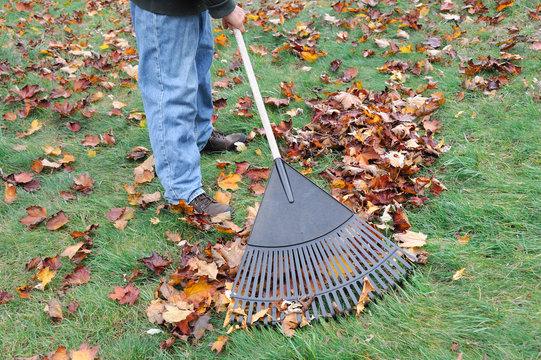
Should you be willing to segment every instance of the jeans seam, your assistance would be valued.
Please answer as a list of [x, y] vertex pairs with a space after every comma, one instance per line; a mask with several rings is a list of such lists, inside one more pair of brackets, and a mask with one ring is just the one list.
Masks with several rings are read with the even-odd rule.
[[160, 120], [159, 122], [160, 132], [162, 135], [161, 148], [164, 160], [166, 163], [168, 169], [167, 180], [168, 186], [174, 194], [175, 198], [180, 198], [174, 189], [172, 182], [171, 174], [173, 173], [171, 167], [170, 163], [167, 157], [167, 153], [165, 143], [165, 132], [163, 128], [163, 123], [165, 119], [165, 115], [163, 109], [163, 100], [165, 92], [162, 80], [162, 75], [160, 67], [160, 51], [157, 30], [157, 15], [153, 13], [153, 22], [154, 34], [156, 50], [156, 56], [157, 60], [156, 62], [158, 77], [158, 82], [161, 90], [159, 104]]

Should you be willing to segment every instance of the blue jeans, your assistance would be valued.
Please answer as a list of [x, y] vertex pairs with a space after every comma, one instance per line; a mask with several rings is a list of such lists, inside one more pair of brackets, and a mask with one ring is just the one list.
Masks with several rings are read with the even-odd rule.
[[210, 68], [213, 57], [213, 41], [210, 17], [207, 11], [194, 16], [178, 17], [157, 14], [144, 10], [131, 2], [131, 11], [132, 21], [136, 36], [139, 59], [138, 79], [148, 126], [150, 141], [154, 156], [156, 172], [165, 190], [164, 198], [171, 203], [178, 203], [180, 199], [188, 203], [204, 192], [201, 185], [200, 151], [205, 145], [212, 132], [211, 116], [213, 111]]

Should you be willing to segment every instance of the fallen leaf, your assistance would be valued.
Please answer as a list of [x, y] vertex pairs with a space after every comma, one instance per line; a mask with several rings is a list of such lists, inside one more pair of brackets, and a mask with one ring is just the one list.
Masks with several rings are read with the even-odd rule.
[[37, 274], [34, 277], [34, 279], [39, 280], [42, 282], [35, 287], [40, 290], [44, 290], [45, 286], [55, 277], [56, 273], [56, 271], [52, 270], [48, 267], [43, 267], [43, 268], [39, 270]]
[[66, 217], [65, 213], [62, 211], [60, 211], [54, 215], [48, 220], [46, 224], [46, 228], [52, 231], [58, 230], [59, 228], [63, 226], [69, 222], [69, 217]]
[[139, 300], [139, 290], [134, 288], [132, 283], [128, 283], [124, 288], [120, 286], [115, 286], [112, 293], [106, 295], [111, 299], [116, 300], [121, 304], [128, 304], [133, 306], [135, 301]]
[[455, 281], [461, 278], [462, 278], [463, 274], [463, 273], [465, 270], [465, 268], [463, 268], [459, 270], [453, 275], [453, 281]]
[[27, 215], [19, 220], [22, 223], [26, 225], [28, 229], [34, 228], [46, 219], [47, 216], [45, 208], [38, 206], [31, 206], [27, 208], [26, 207]]
[[224, 173], [218, 180], [218, 186], [223, 190], [238, 190], [239, 188], [238, 182], [240, 182], [241, 178], [241, 176], [235, 173], [231, 173], [228, 175], [226, 177]]
[[78, 350], [70, 350], [70, 352], [69, 352], [71, 360], [92, 360], [96, 359], [98, 351], [99, 350], [98, 345], [91, 347], [86, 343], [82, 343], [84, 344], [81, 344]]
[[228, 336], [219, 336], [217, 340], [211, 344], [211, 351], [216, 351], [218, 355], [222, 350], [229, 338]]
[[80, 265], [75, 268], [74, 267], [73, 273], [67, 274], [62, 284], [63, 287], [73, 286], [74, 285], [79, 285], [88, 282], [90, 278], [90, 269], [85, 267], [81, 265]]
[[356, 316], [359, 316], [361, 312], [363, 312], [365, 308], [365, 303], [370, 301], [370, 298], [369, 293], [373, 292], [375, 290], [368, 278], [369, 277], [365, 277], [363, 280], [363, 288], [357, 304], [356, 307]]
[[15, 186], [6, 182], [5, 184], [4, 182], [5, 188], [5, 192], [4, 201], [9, 204], [12, 204], [16, 199], [17, 201], [17, 190]]
[[149, 257], [138, 259], [138, 261], [143, 263], [152, 271], [156, 274], [160, 274], [165, 271], [165, 267], [170, 265], [173, 261], [168, 259], [164, 259], [162, 256], [157, 253], [153, 251], [152, 250], [152, 255]]
[[57, 322], [62, 320], [63, 319], [63, 315], [62, 308], [60, 303], [57, 299], [53, 298], [46, 304], [46, 305], [44, 309], [45, 312], [47, 312], [53, 322]]

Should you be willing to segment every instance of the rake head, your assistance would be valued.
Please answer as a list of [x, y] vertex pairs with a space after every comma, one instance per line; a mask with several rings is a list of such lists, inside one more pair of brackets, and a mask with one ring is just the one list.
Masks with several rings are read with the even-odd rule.
[[[368, 279], [378, 295], [401, 281], [412, 266], [402, 257], [406, 255], [395, 244], [357, 216], [346, 207], [284, 162], [287, 177], [295, 198], [294, 202], [289, 202], [283, 190], [284, 176], [279, 176], [274, 166], [243, 258], [232, 289], [233, 308], [232, 323], [236, 321], [251, 324], [253, 315], [270, 308], [269, 316], [255, 323], [275, 324], [285, 316], [276, 307], [283, 300], [305, 304], [302, 311], [307, 319], [327, 318], [352, 310], [357, 304], [362, 291], [364, 278]], [[301, 323], [301, 313], [297, 320]]]

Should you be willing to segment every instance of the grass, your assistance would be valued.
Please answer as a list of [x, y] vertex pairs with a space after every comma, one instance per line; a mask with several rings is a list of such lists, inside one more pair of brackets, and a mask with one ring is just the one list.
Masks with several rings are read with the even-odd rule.
[[[458, 73], [458, 57], [449, 67], [437, 63], [431, 75], [448, 99], [436, 116], [444, 120], [441, 136], [452, 146], [427, 173], [436, 173], [449, 190], [431, 199], [426, 207], [407, 210], [414, 230], [428, 234], [430, 258], [425, 266], [418, 266], [406, 284], [370, 305], [366, 313], [313, 324], [296, 332], [292, 340], [283, 336], [280, 329], [254, 329], [233, 333], [220, 357], [239, 359], [328, 359], [457, 359], [458, 353], [450, 350], [454, 341], [467, 359], [538, 359], [541, 351], [540, 228], [540, 107], [527, 92], [534, 91], [532, 79], [539, 76], [539, 53], [529, 49], [527, 43], [520, 43], [510, 51], [522, 56], [523, 74], [511, 78], [511, 82], [493, 95], [467, 91], [462, 102], [454, 101], [462, 80]], [[89, 121], [78, 114], [68, 120], [81, 122], [82, 130], [76, 134], [68, 130], [57, 114], [47, 110], [34, 111], [26, 120], [3, 121], [0, 130], [0, 166], [5, 174], [27, 171], [34, 160], [44, 156], [41, 145], [63, 145], [63, 151], [75, 155], [74, 173], [55, 172], [36, 175], [42, 182], [42, 189], [32, 194], [19, 190], [19, 199], [12, 205], [0, 201], [0, 289], [15, 295], [12, 301], [0, 307], [0, 343], [3, 356], [8, 359], [48, 353], [60, 346], [76, 349], [83, 341], [99, 346], [102, 359], [172, 359], [181, 357], [204, 359], [216, 356], [207, 345], [224, 333], [219, 314], [212, 319], [216, 334], [208, 331], [198, 344], [178, 343], [164, 352], [158, 347], [168, 334], [147, 335], [150, 325], [144, 312], [159, 283], [159, 277], [147, 273], [135, 282], [141, 298], [133, 307], [119, 305], [106, 296], [152, 249], [173, 259], [177, 253], [175, 245], [166, 241], [165, 231], [178, 231], [184, 240], [204, 244], [226, 234], [199, 231], [178, 220], [177, 215], [162, 211], [159, 225], [151, 225], [156, 207], [138, 211], [124, 232], [118, 231], [104, 215], [112, 208], [128, 205], [123, 184], [131, 181], [135, 163], [125, 158], [125, 153], [138, 144], [150, 148], [146, 129], [126, 119], [126, 113], [143, 107], [137, 89], [117, 86], [95, 105], [97, 112]], [[329, 63], [336, 58], [343, 59], [342, 69], [353, 66], [360, 70], [358, 78], [365, 88], [383, 90], [389, 77], [375, 69], [392, 59], [417, 61], [425, 55], [414, 53], [382, 58], [372, 39], [355, 47], [334, 42], [337, 28], [316, 17], [315, 26], [322, 34], [317, 46], [329, 54], [310, 64], [282, 51], [276, 63], [268, 56], [251, 56], [263, 95], [280, 97], [279, 82], [292, 80], [301, 99], [321, 96], [345, 87], [323, 84], [318, 75], [329, 72]], [[74, 269], [67, 261], [44, 292], [33, 291], [29, 300], [16, 297], [15, 288], [31, 283], [32, 274], [23, 269], [31, 258], [56, 255], [73, 242], [68, 232], [81, 231], [90, 223], [99, 223], [93, 253], [82, 263], [91, 269], [91, 282], [69, 289], [60, 300], [63, 305], [77, 300], [80, 309], [55, 325], [42, 308], [56, 293], [64, 276]], [[29, 14], [11, 9], [2, 10], [5, 20], [0, 37], [0, 58], [22, 68], [47, 58], [38, 51], [46, 49], [51, 36], [63, 42], [71, 36], [63, 24], [49, 25], [57, 32], [41, 41], [33, 26], [43, 33], [46, 27], [35, 20], [23, 21]], [[465, 22], [460, 27], [469, 39], [479, 35], [482, 43], [474, 45], [451, 44], [461, 57], [498, 56], [498, 47], [490, 42], [508, 40], [506, 28], [516, 24], [532, 40], [540, 21], [529, 20], [526, 13], [536, 6], [534, 1], [524, 0], [504, 10], [508, 18], [494, 27]], [[83, 24], [70, 26], [74, 35], [87, 37], [97, 53], [108, 54], [110, 50], [98, 49], [103, 42], [102, 33], [126, 25], [126, 6], [120, 3], [99, 10], [103, 15], [85, 16]], [[219, 170], [215, 166], [217, 160], [246, 161], [258, 166], [272, 165], [265, 140], [258, 136], [244, 153], [204, 156], [202, 166], [206, 189], [213, 193]], [[260, 126], [255, 118], [238, 118], [231, 113], [238, 97], [250, 92], [246, 83], [218, 93], [229, 100], [227, 108], [220, 110], [217, 127], [225, 131], [248, 131]], [[31, 204], [44, 206], [50, 215], [62, 210], [71, 215], [69, 225], [53, 233], [41, 226], [26, 232], [19, 220]], [[73, 177], [87, 172], [96, 180], [94, 192], [69, 203], [61, 199], [57, 192], [71, 187]], [[89, 157], [80, 142], [86, 134], [100, 134], [113, 128], [117, 141], [114, 147], [99, 147], [96, 157]], [[54, 84], [29, 71], [26, 78], [1, 74], [0, 94], [3, 99], [14, 85], [37, 84], [51, 90]], [[438, 3], [430, 15], [434, 25], [419, 32], [409, 31], [413, 45], [420, 42], [429, 34], [440, 36], [453, 29], [437, 16]], [[245, 36], [247, 44], [261, 44], [272, 50], [282, 42], [252, 25]], [[313, 4], [283, 25], [287, 30], [316, 14], [335, 13], [327, 4]], [[247, 207], [256, 201], [243, 184], [232, 199], [241, 221]], [[51, 5], [50, 14], [72, 16], [85, 7], [82, 1]], [[35, 118], [44, 123], [43, 129], [25, 139], [15, 139]], [[305, 113], [293, 120], [296, 127], [311, 121], [308, 106], [294, 101], [290, 107], [302, 107]], [[112, 98], [127, 103], [122, 117], [109, 116]], [[325, 168], [332, 159], [322, 159], [310, 177], [323, 187], [327, 184], [314, 175]], [[216, 46], [220, 59], [232, 59], [233, 46]], [[286, 119], [285, 110], [270, 110], [271, 122]], [[157, 179], [143, 187], [146, 193], [162, 190]], [[415, 89], [425, 79], [410, 76], [404, 84]], [[18, 110], [14, 104], [0, 103], [0, 113]], [[398, 26], [392, 23], [382, 37], [393, 38]], [[362, 49], [375, 49], [375, 57], [362, 58]], [[464, 267], [464, 278], [452, 282], [453, 274]], [[468, 245], [460, 245], [455, 238], [471, 235]], [[15, 143], [28, 145], [27, 151], [13, 151]], [[361, 37], [361, 30], [349, 30], [351, 40]], [[212, 67], [213, 74], [226, 65], [218, 61]], [[101, 75], [118, 82], [115, 71]], [[413, 5], [402, 0], [397, 6], [406, 10]], [[19, 40], [26, 44], [27, 56], [20, 52]], [[313, 67], [310, 71], [298, 71], [303, 66]], [[38, 41], [36, 46], [28, 46], [28, 40]], [[129, 34], [120, 35], [133, 41]]]

